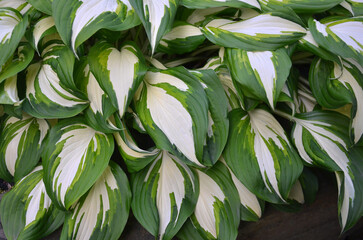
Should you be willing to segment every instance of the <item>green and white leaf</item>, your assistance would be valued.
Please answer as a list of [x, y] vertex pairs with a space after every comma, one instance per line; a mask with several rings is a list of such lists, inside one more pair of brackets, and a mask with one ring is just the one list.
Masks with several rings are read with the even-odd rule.
[[17, 75], [14, 76], [9, 78], [4, 81], [5, 82], [0, 83], [0, 104], [7, 104], [11, 105], [16, 104], [20, 104], [18, 95], [17, 84]]
[[243, 49], [247, 51], [257, 51], [274, 50], [296, 41], [305, 35], [306, 31], [303, 27], [296, 23], [282, 17], [273, 13], [267, 13], [245, 20], [239, 21], [235, 21], [224, 19], [214, 19], [201, 29], [204, 34], [212, 43], [226, 47]]
[[109, 97], [102, 89], [94, 76], [91, 71], [86, 59], [83, 59], [77, 67], [75, 75], [78, 84], [77, 84], [81, 91], [87, 95], [90, 105], [84, 112], [87, 123], [93, 128], [98, 131], [106, 133], [111, 133], [121, 130], [118, 128], [111, 122], [112, 114], [118, 110], [113, 106]]
[[33, 170], [38, 163], [40, 159], [43, 141], [49, 130], [49, 125], [45, 120], [33, 118], [28, 115], [24, 114], [22, 120], [15, 117], [9, 117], [5, 120], [0, 137], [0, 170], [1, 178], [9, 182], [16, 182]]
[[16, 54], [4, 64], [1, 70], [0, 71], [0, 83], [6, 79], [9, 78], [16, 76], [16, 74], [20, 72], [26, 68], [32, 60], [34, 55], [34, 50], [30, 45], [30, 44], [22, 42], [23, 43], [20, 43], [18, 48]]
[[160, 239], [172, 239], [182, 226], [187, 219], [193, 212], [197, 201], [199, 189], [198, 179], [195, 174], [184, 162], [164, 150], [155, 161], [146, 168], [140, 172], [136, 173], [132, 176], [132, 186], [133, 196], [132, 207], [134, 215], [138, 220], [151, 234]]
[[120, 117], [122, 117], [126, 111], [147, 70], [143, 56], [140, 50], [136, 46], [135, 44], [127, 43], [121, 47], [120, 51], [105, 42], [101, 42], [93, 46], [88, 57], [88, 61], [90, 65], [90, 69], [102, 89], [109, 98], [113, 106], [117, 108]]
[[238, 192], [239, 197], [241, 205], [241, 220], [244, 221], [256, 221], [261, 218], [263, 209], [258, 198], [243, 185], [240, 180], [236, 177], [232, 171], [225, 162], [224, 158], [222, 156], [221, 159], [220, 159], [228, 169], [231, 176], [234, 184]]
[[237, 191], [231, 178], [229, 171], [222, 162], [217, 162], [214, 166], [205, 172], [196, 169], [199, 179], [199, 185], [200, 191], [196, 207], [194, 213], [191, 217], [193, 224], [198, 230], [204, 239], [236, 239], [238, 232], [238, 226], [240, 222], [240, 203]]
[[78, 202], [71, 213], [67, 215], [65, 221], [60, 239], [78, 239], [82, 240], [95, 239], [100, 239], [118, 240], [126, 224], [128, 218], [131, 201], [131, 193], [128, 181], [126, 175], [118, 165], [110, 161], [110, 165], [106, 168], [90, 190]]
[[255, 8], [260, 9], [260, 5], [258, 1], [256, 0], [200, 0], [196, 1], [190, 0], [181, 0], [181, 5], [182, 5], [188, 8], [206, 8], [221, 7], [225, 7], [244, 8], [242, 7]]
[[32, 34], [30, 35], [29, 40], [35, 49], [39, 52], [38, 45], [43, 37], [49, 34], [55, 33], [56, 31], [54, 20], [55, 19], [51, 16], [47, 16], [42, 18], [34, 25], [34, 26], [31, 31]]
[[125, 123], [116, 118], [116, 124], [121, 130], [114, 133], [114, 137], [118, 146], [119, 151], [121, 155], [127, 166], [128, 171], [132, 173], [133, 172], [137, 172], [143, 169], [150, 163], [156, 159], [160, 154], [160, 150], [156, 148], [152, 148], [147, 150], [141, 149], [137, 144], [131, 135]]
[[230, 112], [230, 127], [229, 138], [224, 153], [224, 157], [228, 165], [239, 180], [253, 193], [260, 198], [273, 203], [282, 203], [286, 201], [291, 188], [302, 172], [303, 166], [299, 156], [289, 141], [284, 130], [277, 120], [268, 111], [261, 109], [257, 109], [247, 112], [237, 109]]
[[136, 0], [129, 2], [133, 7], [141, 20], [143, 24], [145, 29], [151, 46], [152, 52], [154, 52], [164, 34], [172, 28], [179, 0], [160, 0], [156, 1], [150, 0]]
[[[167, 150], [191, 164], [198, 166], [203, 166], [202, 164], [211, 164], [203, 162], [203, 150], [208, 128], [208, 100], [199, 79], [182, 67], [165, 70], [155, 71], [150, 71], [145, 75], [143, 87], [140, 94], [136, 98], [136, 111], [142, 122], [146, 130], [153, 140], [158, 148]], [[184, 157], [179, 156], [183, 153]]]
[[177, 22], [169, 32], [163, 36], [160, 42], [158, 47], [158, 51], [165, 52], [169, 54], [182, 54], [193, 51], [200, 45], [204, 42], [205, 38], [200, 29], [190, 24], [183, 22]]
[[346, 0], [340, 3], [340, 5], [346, 9], [350, 12], [351, 12], [353, 16], [359, 16], [363, 15], [363, 2], [360, 0]]
[[52, 15], [54, 18], [57, 29], [64, 42], [76, 53], [77, 47], [99, 30], [103, 28], [114, 31], [120, 31], [132, 28], [140, 23], [140, 21], [136, 15], [129, 1], [130, 0], [86, 0], [60, 0], [56, 1], [53, 1], [52, 8]]
[[[316, 165], [327, 169], [331, 171], [339, 171], [338, 176], [338, 185], [340, 188], [343, 181], [344, 185], [339, 192], [345, 196], [340, 195], [339, 199], [343, 199], [340, 205], [340, 214], [342, 229], [346, 228], [348, 222], [352, 221], [348, 216], [349, 208], [352, 207], [351, 202], [355, 201], [355, 189], [361, 185], [360, 178], [361, 173], [355, 176], [356, 171], [351, 170], [355, 160], [351, 157], [351, 151], [348, 130], [349, 118], [335, 112], [314, 111], [314, 112], [296, 115], [292, 119], [295, 123], [292, 133], [294, 143], [302, 158], [306, 163]], [[363, 196], [358, 195], [359, 199]]]
[[201, 26], [203, 22], [210, 18], [214, 17], [216, 15], [221, 12], [222, 12], [228, 8], [226, 7], [213, 7], [215, 8], [196, 9], [187, 17], [186, 22], [196, 26]]
[[23, 17], [17, 10], [10, 8], [0, 8], [0, 53], [1, 51], [0, 58], [0, 71], [6, 62], [12, 55], [16, 49], [20, 41], [23, 36], [28, 25], [28, 16]]
[[18, 11], [23, 15], [28, 12], [28, 10], [32, 7], [27, 1], [23, 0], [1, 0], [0, 3], [0, 8], [12, 8]]
[[266, 102], [273, 109], [275, 106], [281, 91], [289, 75], [292, 64], [290, 58], [287, 54], [285, 49], [279, 49], [275, 51], [250, 52], [240, 49], [228, 49], [226, 51], [226, 60], [232, 76], [237, 82], [241, 84], [241, 90], [245, 96]]
[[31, 115], [40, 118], [64, 118], [71, 117], [76, 115], [86, 108], [88, 104], [83, 95], [78, 92], [73, 81], [73, 77], [74, 57], [71, 51], [63, 44], [59, 42], [51, 42], [43, 51], [41, 55], [43, 59], [41, 62], [30, 65], [27, 70], [26, 81], [27, 88], [26, 91], [26, 100], [24, 103], [24, 110]]
[[1, 222], [4, 229], [4, 232], [8, 240], [32, 240], [41, 239], [54, 231], [61, 226], [64, 220], [64, 213], [56, 208], [47, 194], [43, 181], [43, 171], [41, 166], [37, 166], [33, 171], [16, 183], [13, 189], [2, 197], [2, 200], [0, 204]]
[[212, 70], [200, 70], [191, 72], [200, 79], [202, 85], [207, 96], [209, 105], [208, 118], [208, 129], [206, 142], [204, 148], [204, 152], [203, 157], [205, 163], [211, 163], [208, 165], [213, 165], [217, 162], [221, 155], [227, 141], [228, 137], [229, 122], [227, 117], [228, 111], [228, 100], [224, 91], [223, 90], [223, 86], [215, 72]]
[[265, 5], [265, 6], [274, 8], [279, 7], [288, 7], [292, 8], [295, 12], [300, 13], [316, 13], [323, 12], [332, 8], [335, 6], [339, 5], [342, 1], [343, 0], [318, 0], [320, 1], [312, 0], [259, 0], [261, 4], [261, 5]]
[[353, 17], [339, 20], [333, 19], [324, 19], [320, 21], [313, 19], [309, 19], [309, 28], [316, 42], [321, 46], [335, 54], [336, 54], [344, 58], [352, 58], [359, 62], [360, 65], [363, 65], [363, 35], [361, 34], [363, 30], [363, 17]]
[[48, 193], [55, 204], [62, 209], [68, 209], [84, 194], [88, 191], [101, 175], [108, 165], [109, 161], [114, 149], [114, 144], [112, 136], [96, 131], [85, 124], [83, 118], [70, 118], [65, 120], [61, 121], [52, 128], [45, 144], [45, 149], [42, 154], [44, 170], [44, 180]]

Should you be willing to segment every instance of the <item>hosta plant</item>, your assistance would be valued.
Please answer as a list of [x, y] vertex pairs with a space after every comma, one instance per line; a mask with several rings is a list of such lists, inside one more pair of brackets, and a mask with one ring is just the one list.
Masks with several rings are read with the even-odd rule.
[[1, 222], [8, 239], [40, 239], [62, 227], [60, 239], [119, 239], [131, 212], [141, 225], [158, 239], [236, 239], [240, 221], [257, 221], [262, 215], [265, 204], [272, 204], [281, 208], [296, 208], [314, 197], [317, 181], [310, 168], [319, 168], [335, 173], [338, 187], [338, 210], [342, 233], [352, 227], [363, 214], [363, 2], [356, 0], [195, 0], [0, 0], [0, 178], [16, 185], [1, 199], [0, 210]]

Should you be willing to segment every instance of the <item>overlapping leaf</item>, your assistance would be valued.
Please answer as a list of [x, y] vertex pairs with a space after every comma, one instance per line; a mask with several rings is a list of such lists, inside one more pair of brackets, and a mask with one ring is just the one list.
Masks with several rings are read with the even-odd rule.
[[256, 109], [247, 113], [241, 110], [235, 109], [230, 114], [230, 126], [229, 139], [224, 154], [225, 160], [238, 179], [253, 193], [265, 200], [272, 202], [284, 202], [287, 198], [291, 188], [301, 174], [302, 168], [301, 160], [290, 143], [282, 127], [272, 115], [265, 110], [261, 109]]
[[225, 19], [214, 19], [201, 29], [202, 31], [209, 40], [215, 44], [226, 47], [243, 49], [247, 51], [255, 51], [274, 50], [296, 41], [305, 35], [306, 31], [302, 26], [292, 21], [286, 19], [280, 16], [286, 17], [282, 14], [271, 13], [266, 13], [246, 20], [238, 21], [233, 21]]
[[17, 10], [10, 8], [0, 8], [0, 53], [1, 51], [0, 58], [0, 71], [8, 59], [9, 59], [16, 49], [20, 41], [23, 36], [28, 25], [28, 16], [23, 17]]
[[206, 95], [202, 86], [197, 78], [182, 67], [165, 70], [147, 72], [144, 79], [143, 90], [138, 94], [136, 94], [136, 110], [145, 128], [156, 144], [158, 148], [167, 150], [178, 156], [182, 153], [185, 157], [187, 162], [195, 165], [202, 166], [203, 160], [203, 149], [208, 127], [208, 101]]
[[363, 35], [361, 34], [363, 30], [363, 17], [352, 17], [354, 18], [340, 19], [342, 20], [333, 19], [329, 18], [318, 21], [314, 19], [309, 19], [309, 28], [316, 42], [321, 46], [336, 54], [345, 58], [352, 58], [359, 62], [360, 65], [363, 65]]
[[0, 8], [12, 8], [18, 11], [23, 15], [31, 8], [31, 6], [27, 1], [23, 0], [1, 0], [0, 3]]
[[122, 117], [126, 111], [145, 74], [146, 70], [145, 61], [139, 49], [133, 43], [128, 43], [122, 46], [120, 51], [114, 48], [105, 42], [101, 42], [93, 47], [88, 57], [91, 72], [97, 80], [103, 91], [107, 94], [113, 106], [117, 108], [120, 117]]
[[33, 7], [42, 12], [49, 15], [52, 15], [52, 4], [53, 0], [27, 0]]
[[43, 141], [48, 131], [49, 127], [48, 123], [45, 120], [33, 118], [28, 115], [23, 115], [22, 120], [15, 117], [8, 117], [5, 122], [1, 132], [0, 141], [0, 177], [10, 182], [17, 181], [32, 171], [39, 161], [41, 153]]
[[27, 70], [27, 79], [26, 100], [24, 103], [24, 110], [31, 115], [40, 118], [63, 118], [75, 116], [88, 106], [84, 98], [77, 90], [73, 78], [74, 57], [71, 51], [63, 44], [57, 41], [50, 41], [43, 51], [42, 56], [43, 60], [41, 62], [30, 65]]
[[128, 218], [129, 211], [131, 200], [131, 192], [126, 175], [118, 165], [110, 161], [110, 165], [105, 169], [88, 193], [83, 196], [75, 206], [73, 211], [67, 215], [65, 221], [60, 239], [83, 239], [81, 240], [96, 239], [100, 240], [105, 239], [114, 240], [119, 239]]
[[45, 144], [45, 149], [42, 155], [44, 170], [44, 182], [51, 199], [57, 206], [63, 209], [69, 209], [82, 195], [86, 193], [101, 175], [103, 171], [108, 165], [111, 156], [114, 149], [114, 144], [112, 136], [96, 131], [85, 124], [83, 118], [71, 118], [61, 121], [52, 128]]
[[133, 175], [132, 180], [132, 191], [134, 195], [132, 205], [133, 213], [140, 223], [152, 234], [160, 239], [171, 239], [179, 230], [187, 219], [192, 213], [196, 204], [199, 190], [198, 179], [193, 171], [184, 163], [176, 157], [165, 151], [163, 151], [155, 161], [142, 171]]
[[29, 33], [29, 40], [33, 47], [39, 52], [38, 48], [38, 44], [39, 44], [42, 38], [49, 34], [56, 32], [56, 30], [54, 20], [52, 16], [48, 16], [41, 18], [33, 27]]
[[239, 49], [226, 49], [226, 59], [233, 78], [240, 84], [243, 95], [249, 97], [264, 101], [269, 104], [271, 108], [275, 107], [278, 98], [290, 72], [291, 64], [290, 58], [287, 54], [285, 49], [279, 49], [275, 51], [251, 52]]
[[205, 239], [236, 239], [238, 231], [238, 227], [240, 220], [240, 203], [237, 190], [234, 185], [228, 170], [222, 162], [217, 162], [213, 167], [204, 172], [197, 170], [199, 179], [200, 191], [198, 199], [194, 213], [191, 217], [193, 224], [198, 230], [201, 235]]
[[52, 15], [54, 18], [57, 29], [64, 42], [76, 53], [76, 50], [78, 46], [94, 34], [97, 30], [104, 28], [114, 31], [122, 31], [133, 27], [140, 23], [129, 1], [130, 0], [123, 0], [119, 1], [115, 0], [107, 1], [109, 0], [60, 0], [58, 1], [53, 1], [52, 8]]
[[167, 31], [171, 29], [176, 13], [177, 7], [179, 3], [179, 0], [160, 0], [156, 1], [150, 0], [135, 0], [130, 2], [134, 8], [141, 20], [143, 24], [149, 39], [153, 53], [158, 45], [160, 40]]
[[311, 13], [322, 12], [332, 8], [337, 5], [338, 5], [343, 1], [341, 0], [318, 0], [320, 1], [312, 0], [260, 0], [260, 3], [269, 7], [289, 7], [291, 8], [298, 13]]
[[41, 166], [39, 166], [18, 182], [10, 192], [3, 196], [0, 206], [1, 222], [6, 236], [8, 240], [33, 240], [40, 239], [48, 235], [57, 229], [64, 222], [64, 213], [56, 208], [47, 194], [43, 181], [43, 170]]

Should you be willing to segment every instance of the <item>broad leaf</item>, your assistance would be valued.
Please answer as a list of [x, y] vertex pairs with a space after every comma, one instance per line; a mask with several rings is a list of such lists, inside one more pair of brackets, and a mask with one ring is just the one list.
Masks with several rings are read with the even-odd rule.
[[187, 22], [193, 25], [198, 26], [202, 25], [202, 23], [208, 19], [213, 17], [218, 14], [225, 11], [228, 8], [226, 7], [213, 7], [215, 8], [197, 9], [195, 10], [187, 17], [186, 22]]
[[131, 200], [131, 192], [126, 175], [118, 165], [110, 161], [110, 165], [106, 168], [90, 190], [78, 202], [74, 207], [73, 211], [67, 215], [65, 221], [60, 239], [80, 239], [84, 240], [93, 239], [104, 240], [102, 239], [118, 240], [127, 222]]
[[306, 30], [298, 24], [279, 16], [274, 13], [266, 13], [246, 20], [238, 21], [233, 21], [225, 19], [214, 19], [201, 29], [202, 31], [209, 40], [215, 44], [231, 48], [239, 48], [248, 51], [257, 51], [274, 50], [296, 41], [305, 35]]
[[101, 42], [93, 46], [88, 57], [91, 71], [103, 90], [108, 96], [113, 106], [117, 108], [120, 117], [123, 117], [124, 114], [143, 78], [146, 71], [145, 61], [139, 49], [134, 44], [128, 43], [122, 46], [120, 51], [114, 48], [110, 45], [104, 42]]
[[22, 17], [20, 13], [17, 10], [9, 8], [0, 8], [0, 53], [1, 51], [0, 58], [0, 71], [8, 59], [9, 59], [16, 49], [20, 41], [23, 36], [28, 25], [28, 16]]
[[352, 11], [354, 16], [359, 16], [363, 15], [363, 2], [359, 0], [347, 0], [343, 2], [347, 2], [350, 6], [351, 10], [351, 13]]
[[4, 104], [13, 105], [21, 103], [19, 101], [17, 85], [17, 75], [14, 76], [9, 78], [4, 81], [5, 82], [0, 83], [0, 104]]
[[32, 118], [28, 115], [23, 115], [22, 120], [15, 117], [10, 117], [5, 120], [3, 127], [1, 130], [0, 141], [0, 177], [10, 182], [17, 181], [33, 170], [38, 163], [39, 162], [42, 149], [42, 143], [49, 129], [49, 125], [45, 120]]
[[155, 161], [142, 171], [137, 173], [132, 176], [132, 188], [133, 196], [132, 207], [134, 215], [143, 226], [152, 234], [160, 239], [172, 239], [182, 226], [189, 216], [193, 213], [198, 196], [199, 189], [198, 182], [194, 172], [178, 158], [165, 151], [164, 150]]
[[136, 172], [141, 170], [154, 160], [160, 155], [160, 149], [154, 148], [147, 150], [141, 149], [134, 140], [129, 131], [125, 123], [117, 119], [116, 119], [116, 124], [121, 130], [114, 133], [114, 137], [118, 146], [119, 151], [127, 166], [128, 171], [132, 173], [132, 172]]
[[204, 239], [236, 239], [238, 232], [238, 226], [240, 222], [240, 203], [237, 190], [234, 185], [228, 170], [223, 163], [217, 162], [214, 166], [205, 172], [198, 170], [197, 171], [199, 179], [199, 185], [200, 191], [197, 204], [194, 213], [191, 217], [193, 224], [198, 230]]
[[239, 49], [226, 49], [226, 60], [232, 76], [240, 85], [243, 95], [249, 97], [264, 101], [269, 104], [271, 108], [275, 107], [277, 100], [290, 72], [291, 64], [290, 58], [287, 54], [285, 49], [279, 49], [275, 51], [251, 52]]
[[114, 31], [122, 31], [133, 27], [139, 24], [139, 20], [131, 6], [129, 0], [110, 0], [112, 1], [104, 0], [59, 0], [57, 1], [53, 1], [52, 8], [52, 15], [54, 18], [56, 27], [64, 42], [76, 53], [77, 47], [99, 30], [105, 28]]
[[323, 12], [327, 10], [332, 8], [342, 2], [342, 0], [318, 0], [320, 1], [312, 0], [260, 0], [260, 3], [269, 7], [288, 7], [292, 8], [295, 12], [300, 13], [312, 13]]
[[52, 16], [48, 16], [40, 19], [34, 26], [31, 30], [30, 33], [31, 33], [29, 38], [31, 38], [29, 40], [35, 49], [39, 52], [38, 45], [42, 38], [47, 35], [52, 33], [56, 32], [56, 30], [54, 20]]
[[212, 165], [203, 161], [203, 149], [208, 127], [208, 100], [199, 79], [181, 67], [155, 72], [150, 71], [145, 75], [143, 87], [140, 94], [136, 94], [136, 111], [149, 135], [152, 137], [158, 148], [167, 150], [178, 156], [182, 153], [185, 157], [187, 162], [195, 165], [202, 166], [202, 163]]
[[135, 0], [130, 2], [134, 8], [141, 20], [143, 24], [149, 39], [153, 53], [158, 45], [160, 40], [167, 31], [171, 29], [175, 16], [179, 0], [160, 0], [156, 1], [152, 0]]
[[230, 128], [229, 137], [224, 154], [225, 160], [238, 179], [253, 193], [264, 200], [276, 203], [285, 202], [287, 198], [291, 188], [301, 174], [303, 168], [302, 163], [298, 155], [289, 141], [282, 127], [276, 119], [268, 112], [262, 109], [257, 109], [247, 112], [237, 109], [230, 112]]
[[16, 53], [11, 60], [9, 59], [6, 64], [5, 63], [0, 71], [0, 83], [6, 79], [12, 77], [26, 68], [32, 60], [34, 55], [34, 51], [30, 44], [26, 43], [20, 43]]
[[181, 0], [181, 5], [182, 5], [188, 8], [205, 8], [220, 7], [224, 7], [224, 6], [228, 7], [241, 8], [245, 7], [260, 8], [259, 2], [256, 0], [223, 0], [225, 1], [217, 0], [200, 0], [196, 1], [190, 0]]
[[82, 95], [77, 92], [73, 79], [73, 73], [74, 57], [69, 49], [61, 43], [57, 42], [49, 42], [47, 46], [43, 51], [41, 55], [43, 59], [41, 62], [30, 65], [27, 70], [26, 81], [27, 79], [26, 100], [24, 103], [24, 110], [31, 115], [40, 118], [65, 118], [77, 115], [80, 112], [87, 107], [87, 103]]
[[181, 22], [176, 22], [170, 32], [164, 35], [160, 41], [158, 48], [159, 51], [164, 52], [171, 54], [182, 54], [193, 51], [200, 45], [204, 42], [205, 38], [199, 28], [187, 23]]
[[34, 8], [48, 15], [52, 15], [52, 4], [53, 0], [27, 0]]
[[47, 139], [42, 156], [44, 171], [44, 181], [49, 195], [53, 202], [59, 207], [63, 209], [69, 209], [82, 195], [86, 193], [101, 175], [103, 171], [108, 165], [109, 161], [114, 149], [114, 142], [112, 136], [96, 131], [91, 128], [84, 123], [83, 119], [79, 118], [70, 118], [60, 122], [52, 128]]
[[41, 166], [34, 169], [34, 170], [18, 182], [16, 184], [12, 190], [3, 196], [0, 206], [1, 222], [6, 236], [8, 240], [32, 240], [41, 239], [54, 231], [61, 226], [64, 220], [64, 213], [56, 208], [47, 194], [43, 181], [43, 170]]
[[[360, 189], [361, 184], [361, 170], [356, 168], [357, 162], [356, 158], [360, 159], [361, 153], [354, 152], [350, 146], [348, 131], [349, 118], [334, 112], [314, 111], [314, 112], [296, 115], [292, 119], [295, 123], [292, 133], [293, 140], [298, 151], [305, 162], [309, 164], [313, 164], [327, 169], [331, 171], [338, 171], [337, 176], [340, 189], [339, 206], [342, 229], [344, 230], [352, 226], [352, 221], [355, 222], [359, 217], [352, 213], [354, 217], [348, 216], [351, 208], [355, 209], [356, 207], [353, 203], [362, 201], [363, 196], [361, 192], [356, 194], [355, 189]], [[357, 195], [358, 200], [354, 200]]]
[[363, 17], [354, 17], [340, 20], [332, 19], [324, 19], [320, 21], [313, 19], [309, 19], [309, 28], [316, 42], [321, 46], [336, 54], [345, 58], [352, 58], [358, 61], [360, 65], [363, 65], [363, 36], [362, 32], [363, 26]]
[[203, 153], [204, 162], [209, 163], [212, 165], [217, 162], [221, 155], [227, 141], [228, 136], [229, 122], [227, 117], [228, 109], [228, 101], [224, 91], [221, 83], [214, 71], [210, 70], [201, 70], [199, 71], [193, 71], [193, 74], [200, 78], [202, 84], [205, 92], [207, 96], [209, 105], [208, 118], [208, 125], [207, 140], [204, 147], [204, 155]]

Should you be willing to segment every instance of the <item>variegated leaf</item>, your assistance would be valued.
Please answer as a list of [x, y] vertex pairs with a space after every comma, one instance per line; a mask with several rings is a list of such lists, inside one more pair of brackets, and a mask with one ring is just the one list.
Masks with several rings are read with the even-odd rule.
[[88, 61], [90, 65], [90, 69], [92, 73], [97, 80], [102, 89], [108, 96], [111, 102], [118, 110], [119, 116], [122, 117], [126, 111], [145, 74], [146, 70], [145, 61], [140, 51], [135, 44], [127, 43], [121, 47], [121, 51], [104, 42], [101, 42], [93, 46], [88, 57]]
[[118, 165], [110, 161], [110, 165], [106, 168], [90, 190], [77, 203], [71, 213], [66, 216], [65, 222], [62, 230], [61, 239], [77, 239], [81, 240], [96, 239], [101, 240], [105, 239], [112, 240], [118, 240], [126, 224], [128, 218], [131, 201], [131, 193], [128, 181], [126, 175]]
[[187, 17], [186, 22], [187, 22], [193, 25], [198, 26], [202, 25], [203, 22], [217, 14], [222, 12], [228, 8], [226, 7], [213, 7], [215, 8], [197, 9], [195, 10]]
[[181, 5], [182, 5], [188, 8], [202, 8], [223, 7], [232, 7], [237, 8], [250, 7], [259, 9], [260, 5], [258, 1], [256, 0], [200, 0], [196, 1], [190, 0], [181, 0]]
[[300, 13], [312, 13], [323, 12], [327, 10], [332, 8], [342, 2], [342, 0], [318, 0], [320, 1], [312, 0], [259, 0], [262, 6], [263, 5], [264, 5], [268, 7], [288, 7], [292, 8], [295, 12]]
[[246, 20], [238, 21], [233, 21], [225, 19], [214, 19], [201, 29], [202, 31], [209, 40], [215, 44], [231, 48], [239, 48], [248, 51], [257, 51], [274, 50], [296, 41], [305, 35], [306, 31], [302, 26], [292, 21], [285, 19], [283, 14], [277, 15], [274, 13], [266, 13]]
[[73, 81], [73, 77], [74, 57], [72, 53], [64, 44], [57, 41], [50, 41], [43, 51], [41, 55], [43, 59], [41, 62], [30, 65], [27, 70], [26, 81], [27, 85], [26, 94], [26, 100], [24, 103], [24, 110], [31, 115], [40, 118], [65, 118], [77, 115], [79, 113], [89, 105], [82, 95], [78, 92]]
[[12, 8], [18, 11], [23, 15], [31, 8], [31, 6], [27, 1], [23, 0], [0, 0], [0, 8], [6, 8], [4, 7], [11, 8]]
[[198, 180], [193, 171], [184, 163], [176, 157], [165, 151], [163, 151], [155, 161], [142, 171], [137, 173], [132, 176], [132, 188], [133, 196], [132, 207], [134, 215], [145, 228], [156, 237], [160, 239], [172, 239], [182, 226], [187, 219], [193, 212], [198, 196], [199, 189]]
[[221, 159], [220, 159], [228, 169], [231, 176], [234, 184], [238, 192], [239, 197], [241, 205], [241, 220], [244, 221], [257, 221], [262, 215], [263, 207], [257, 197], [244, 186], [241, 182], [234, 174], [232, 171], [225, 162], [224, 158], [222, 156]]
[[224, 157], [228, 165], [239, 180], [253, 193], [264, 200], [277, 203], [285, 202], [287, 198], [291, 188], [301, 174], [303, 168], [301, 160], [291, 144], [289, 142], [284, 130], [277, 120], [268, 112], [262, 109], [257, 109], [247, 112], [237, 109], [230, 112], [230, 127], [229, 138], [224, 153]]
[[150, 0], [134, 0], [129, 3], [134, 7], [143, 24], [149, 39], [151, 46], [152, 52], [154, 52], [158, 45], [160, 40], [166, 32], [170, 30], [173, 24], [179, 0], [160, 0], [156, 1]]
[[208, 126], [207, 139], [204, 148], [203, 160], [205, 163], [209, 163], [209, 165], [214, 165], [220, 157], [227, 141], [228, 136], [229, 122], [227, 117], [228, 109], [228, 101], [222, 85], [216, 74], [213, 70], [202, 70], [198, 71], [193, 71], [193, 74], [199, 78], [206, 94], [208, 99], [209, 106], [208, 117]]
[[223, 163], [217, 162], [214, 166], [205, 172], [198, 170], [197, 171], [199, 179], [199, 184], [200, 192], [194, 213], [191, 217], [193, 224], [198, 230], [204, 239], [219, 239], [223, 240], [232, 239], [236, 239], [238, 232], [238, 226], [240, 222], [240, 203], [237, 190], [234, 185], [228, 170]]
[[43, 238], [60, 227], [64, 220], [64, 213], [56, 208], [47, 194], [43, 181], [43, 170], [41, 166], [39, 166], [21, 180], [17, 182], [13, 189], [3, 196], [0, 206], [1, 223], [3, 227], [6, 236], [8, 240], [34, 240]]
[[24, 114], [22, 120], [15, 117], [8, 117], [5, 122], [1, 132], [0, 141], [0, 177], [10, 182], [17, 181], [34, 169], [40, 159], [43, 141], [49, 129], [48, 123], [42, 119], [36, 119]]
[[338, 182], [339, 188], [343, 182], [344, 187], [341, 188], [339, 200], [340, 204], [340, 218], [343, 231], [352, 226], [352, 223], [358, 220], [357, 216], [353, 217], [348, 214], [351, 210], [360, 207], [353, 204], [357, 201], [360, 202], [363, 196], [360, 192], [356, 197], [360, 200], [355, 200], [356, 194], [354, 189], [360, 189], [361, 183], [361, 170], [355, 167], [356, 156], [350, 145], [348, 130], [349, 118], [335, 112], [313, 111], [313, 112], [297, 115], [291, 118], [295, 123], [292, 133], [294, 143], [301, 156], [306, 163], [316, 165], [327, 169], [331, 171], [338, 171]]
[[353, 12], [353, 15], [356, 16], [362, 16], [363, 14], [363, 2], [360, 0], [347, 0], [343, 2], [346, 2], [350, 4], [351, 12]]
[[129, 0], [86, 0], [60, 0], [56, 1], [53, 1], [52, 8], [52, 15], [54, 18], [57, 29], [63, 40], [73, 51], [75, 53], [78, 46], [94, 34], [94, 33], [103, 28], [115, 31], [122, 31], [134, 27], [140, 23], [133, 9]]
[[0, 83], [0, 104], [7, 104], [11, 105], [15, 104], [19, 104], [19, 100], [17, 86], [17, 75], [14, 76], [9, 78], [4, 81], [5, 82]]
[[35, 49], [39, 52], [38, 45], [43, 37], [44, 37], [49, 34], [55, 33], [56, 31], [54, 20], [55, 19], [51, 16], [47, 16], [42, 18], [32, 27], [32, 28], [28, 37], [30, 42], [34, 48]]
[[251, 52], [239, 49], [226, 49], [226, 60], [232, 76], [237, 82], [241, 84], [241, 90], [244, 96], [254, 98], [258, 100], [262, 100], [270, 105], [271, 109], [275, 107], [277, 100], [290, 72], [291, 64], [290, 58], [287, 54], [285, 49], [282, 48], [275, 51]]
[[70, 118], [65, 120], [61, 121], [52, 128], [45, 144], [45, 148], [42, 155], [44, 170], [44, 181], [49, 195], [53, 202], [59, 207], [63, 209], [69, 209], [81, 196], [87, 192], [101, 175], [103, 171], [108, 165], [109, 161], [114, 149], [114, 142], [112, 136], [96, 131], [85, 124], [83, 118]]
[[48, 15], [52, 15], [52, 4], [53, 0], [25, 0], [28, 2], [36, 9]]
[[157, 158], [160, 154], [160, 150], [156, 148], [152, 148], [148, 150], [141, 149], [134, 140], [129, 131], [125, 123], [120, 120], [116, 118], [116, 124], [121, 130], [114, 133], [114, 137], [118, 146], [119, 151], [125, 162], [127, 166], [129, 172], [136, 172], [141, 170], [147, 166], [151, 162]]
[[180, 230], [177, 235], [177, 238], [181, 240], [191, 240], [189, 239], [198, 240], [204, 240], [204, 239], [198, 231], [197, 229], [192, 222], [190, 218], [185, 222], [185, 223]]
[[22, 42], [23, 43], [20, 43], [16, 53], [11, 60], [9, 59], [6, 64], [5, 63], [1, 69], [0, 67], [0, 83], [6, 79], [12, 77], [26, 68], [32, 60], [34, 55], [34, 51], [30, 44]]
[[20, 13], [16, 10], [11, 8], [0, 8], [0, 50], [1, 54], [0, 55], [0, 71], [8, 59], [9, 59], [16, 49], [20, 41], [23, 36], [28, 25], [28, 16], [22, 17]]
[[184, 155], [184, 159], [189, 163], [199, 166], [204, 166], [201, 164], [211, 164], [203, 162], [203, 148], [207, 134], [208, 124], [208, 101], [204, 90], [197, 77], [188, 72], [185, 68], [179, 67], [154, 72], [150, 71], [145, 75], [143, 87], [140, 94], [136, 94], [136, 111], [140, 118], [146, 130], [155, 142], [157, 147], [171, 152], [179, 157], [180, 153]]
[[171, 30], [161, 38], [158, 48], [159, 51], [164, 52], [171, 54], [182, 54], [194, 51], [198, 46], [204, 42], [205, 38], [199, 28], [187, 23], [183, 22], [176, 22]]
[[110, 119], [113, 113], [118, 110], [113, 106], [109, 97], [102, 89], [94, 76], [91, 71], [86, 59], [82, 59], [77, 67], [75, 75], [76, 82], [81, 91], [86, 94], [89, 100], [90, 105], [84, 112], [86, 120], [89, 125], [96, 130], [106, 133], [111, 133], [121, 130], [113, 124]]
[[359, 62], [360, 65], [363, 65], [363, 17], [354, 17], [340, 20], [332, 19], [324, 19], [320, 21], [313, 19], [309, 19], [309, 28], [316, 42], [321, 46], [336, 54], [345, 58], [352, 58]]

